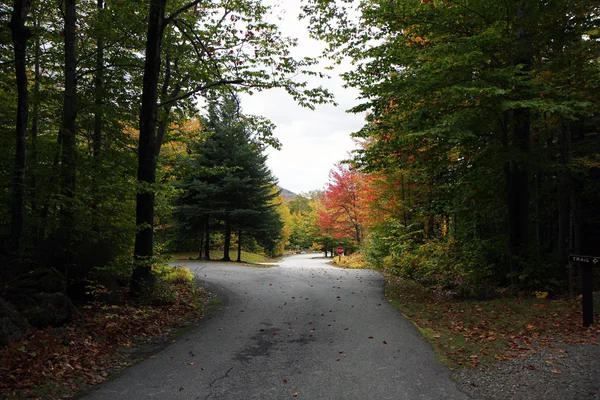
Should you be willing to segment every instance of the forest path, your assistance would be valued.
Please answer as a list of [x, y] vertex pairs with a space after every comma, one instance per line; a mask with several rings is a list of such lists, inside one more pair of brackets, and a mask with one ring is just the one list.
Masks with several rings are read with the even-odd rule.
[[221, 263], [179, 262], [216, 290], [220, 302], [215, 312], [198, 327], [149, 359], [143, 361], [82, 397], [88, 399], [281, 399], [287, 398], [326, 399], [467, 399], [449, 378], [450, 372], [438, 362], [434, 352], [415, 327], [387, 302], [384, 295], [382, 275], [370, 270], [346, 270], [330, 266], [325, 259], [307, 254], [287, 257], [275, 268], [258, 268]]

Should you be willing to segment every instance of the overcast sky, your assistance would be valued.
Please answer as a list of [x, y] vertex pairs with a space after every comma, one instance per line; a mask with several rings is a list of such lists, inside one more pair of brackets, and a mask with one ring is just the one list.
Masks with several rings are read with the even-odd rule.
[[[322, 70], [333, 78], [314, 82], [322, 85], [334, 93], [338, 106], [320, 105], [313, 111], [299, 106], [285, 91], [277, 89], [242, 97], [243, 111], [248, 114], [261, 115], [270, 119], [276, 126], [275, 135], [283, 145], [279, 151], [268, 149], [268, 166], [279, 180], [280, 186], [297, 193], [324, 188], [328, 180], [329, 172], [337, 162], [348, 158], [348, 152], [356, 147], [350, 135], [364, 125], [364, 115], [350, 114], [345, 111], [358, 104], [358, 92], [352, 89], [342, 89], [343, 81], [338, 75], [343, 71], [338, 69], [331, 71]], [[284, 18], [280, 25], [282, 31], [285, 35], [298, 38], [300, 43], [293, 51], [293, 55], [297, 57], [309, 56], [318, 57], [325, 45], [309, 38], [305, 22], [297, 19], [300, 9], [300, 0], [263, 0], [269, 4], [274, 4], [277, 8], [273, 11]], [[284, 11], [279, 4], [285, 3]], [[323, 61], [321, 68], [327, 65]]]

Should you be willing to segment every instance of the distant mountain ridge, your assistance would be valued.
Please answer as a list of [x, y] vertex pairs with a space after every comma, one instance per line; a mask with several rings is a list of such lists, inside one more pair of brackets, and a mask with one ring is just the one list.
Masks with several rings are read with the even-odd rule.
[[281, 194], [286, 201], [290, 201], [295, 199], [297, 196], [298, 195], [286, 189], [280, 187], [281, 193]]

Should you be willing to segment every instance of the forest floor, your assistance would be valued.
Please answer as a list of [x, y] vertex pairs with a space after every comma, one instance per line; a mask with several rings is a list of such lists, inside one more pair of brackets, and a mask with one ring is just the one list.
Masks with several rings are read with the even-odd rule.
[[72, 320], [61, 328], [31, 329], [21, 341], [0, 349], [0, 399], [60, 399], [67, 398], [98, 384], [144, 357], [148, 351], [155, 352], [157, 348], [177, 340], [178, 335], [203, 317], [204, 306], [209, 294], [197, 286], [188, 284], [176, 286], [176, 297], [167, 305], [140, 305], [129, 300], [126, 290], [120, 293], [119, 300], [114, 306], [98, 303], [79, 306]]

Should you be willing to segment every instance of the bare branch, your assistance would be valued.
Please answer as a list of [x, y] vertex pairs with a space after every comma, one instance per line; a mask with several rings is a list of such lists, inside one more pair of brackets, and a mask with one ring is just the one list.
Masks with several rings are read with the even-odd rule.
[[158, 104], [159, 108], [160, 107], [164, 106], [182, 99], [188, 98], [199, 92], [207, 90], [214, 87], [226, 85], [243, 84], [245, 80], [239, 79], [235, 80], [223, 80], [210, 83], [205, 85], [199, 86], [195, 89], [173, 98], [169, 99]]

